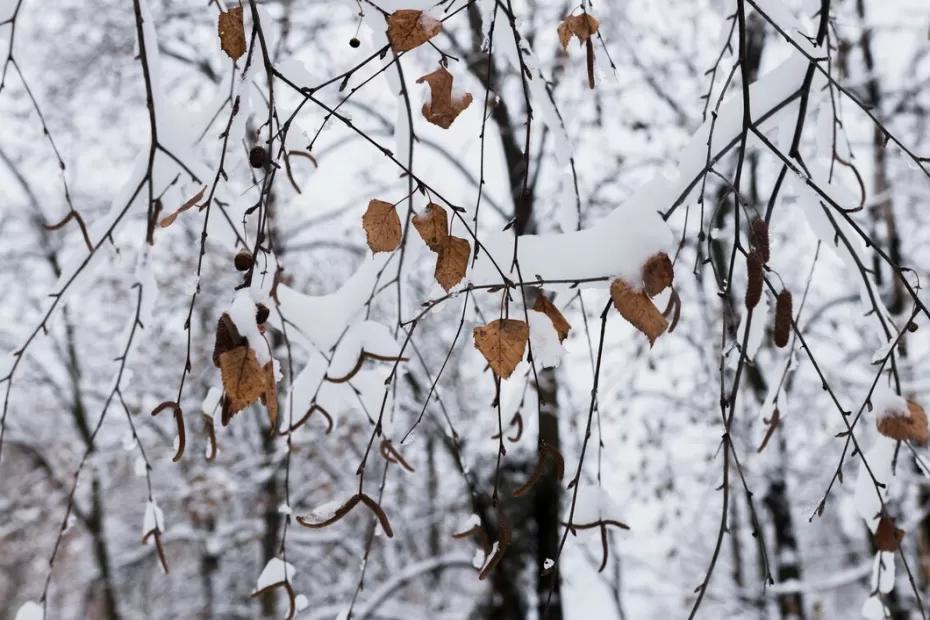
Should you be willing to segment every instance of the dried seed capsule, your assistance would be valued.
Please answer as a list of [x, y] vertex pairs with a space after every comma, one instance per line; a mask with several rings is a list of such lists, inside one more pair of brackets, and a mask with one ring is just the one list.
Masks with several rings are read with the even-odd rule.
[[774, 324], [773, 339], [776, 346], [780, 348], [785, 347], [788, 342], [791, 330], [792, 314], [792, 295], [787, 289], [783, 289], [777, 296]]
[[763, 286], [763, 267], [764, 263], [760, 254], [755, 248], [747, 256], [747, 286], [745, 298], [745, 305], [747, 309], [751, 310], [758, 304], [761, 298]]
[[263, 168], [267, 162], [267, 154], [264, 148], [260, 146], [255, 146], [250, 150], [249, 157], [250, 165], [254, 168]]
[[751, 229], [751, 239], [753, 247], [757, 249], [762, 259], [763, 264], [767, 263], [770, 259], [770, 249], [768, 229], [768, 224], [762, 219], [757, 219], [752, 222]]
[[268, 320], [270, 314], [270, 310], [266, 305], [262, 304], [257, 304], [256, 317], [256, 323], [260, 325], [264, 323]]
[[243, 249], [237, 253], [234, 259], [234, 263], [237, 270], [242, 272], [247, 271], [253, 266], [253, 259], [252, 254], [248, 251]]
[[350, 47], [354, 48], [358, 48], [360, 45], [360, 40], [356, 37], [354, 37], [350, 39], [349, 43]]

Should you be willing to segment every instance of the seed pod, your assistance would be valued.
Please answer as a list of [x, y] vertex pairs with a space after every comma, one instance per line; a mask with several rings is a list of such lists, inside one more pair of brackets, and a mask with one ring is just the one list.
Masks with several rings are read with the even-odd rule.
[[761, 298], [763, 286], [763, 267], [764, 263], [760, 254], [755, 248], [747, 256], [747, 286], [745, 298], [745, 305], [747, 309], [751, 310], [758, 304]]
[[787, 289], [783, 289], [777, 296], [774, 324], [773, 340], [776, 346], [780, 348], [787, 346], [791, 330], [792, 312], [792, 295]]
[[356, 37], [354, 37], [350, 39], [349, 43], [350, 47], [354, 48], [358, 48], [360, 45], [360, 40]]
[[763, 264], [767, 263], [770, 259], [770, 249], [768, 229], [768, 224], [762, 219], [757, 219], [752, 222], [751, 229], [751, 241], [753, 246], [760, 254]]
[[253, 259], [252, 254], [248, 251], [243, 249], [237, 253], [234, 259], [234, 263], [237, 270], [242, 272], [247, 271], [253, 266]]
[[270, 310], [266, 305], [262, 304], [257, 304], [256, 319], [256, 323], [260, 325], [265, 323], [268, 319], [270, 314]]
[[250, 165], [254, 168], [263, 168], [267, 162], [267, 154], [264, 148], [260, 146], [255, 146], [250, 150], [249, 157]]

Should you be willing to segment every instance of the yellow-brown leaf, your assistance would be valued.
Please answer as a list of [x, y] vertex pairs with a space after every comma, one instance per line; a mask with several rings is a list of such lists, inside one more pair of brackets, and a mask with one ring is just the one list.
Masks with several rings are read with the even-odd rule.
[[435, 271], [435, 278], [443, 287], [446, 291], [450, 290], [464, 278], [471, 252], [470, 243], [465, 239], [449, 235], [441, 242], [438, 253]]
[[221, 353], [219, 357], [222, 380], [231, 412], [236, 413], [256, 401], [266, 390], [266, 374], [263, 368], [258, 363], [255, 352], [246, 344]]
[[448, 229], [448, 220], [446, 212], [442, 207], [434, 203], [429, 203], [423, 213], [415, 215], [411, 221], [423, 240], [432, 251], [439, 252], [443, 241], [449, 236]]
[[498, 319], [486, 325], [476, 327], [473, 333], [476, 348], [481, 352], [494, 372], [500, 377], [505, 379], [510, 377], [516, 367], [523, 358], [529, 335], [528, 325], [522, 321], [511, 319]]
[[243, 9], [240, 5], [226, 12], [220, 12], [218, 19], [218, 32], [221, 42], [221, 46], [224, 52], [234, 60], [236, 60], [243, 55], [246, 49], [246, 42], [243, 21]]
[[660, 293], [666, 288], [672, 284], [674, 276], [673, 268], [671, 260], [665, 252], [659, 252], [649, 258], [643, 266], [642, 271], [642, 277], [645, 291], [650, 297], [654, 297]]
[[569, 16], [564, 19], [558, 27], [558, 34], [563, 51], [566, 50], [572, 36], [577, 37], [581, 43], [586, 42], [592, 35], [598, 31], [599, 25], [599, 21], [589, 14], [585, 13], [579, 15]]
[[429, 122], [443, 128], [447, 129], [462, 111], [468, 107], [472, 101], [472, 95], [467, 92], [460, 96], [456, 97], [453, 92], [453, 76], [441, 65], [437, 70], [418, 78], [417, 83], [426, 83], [430, 86], [431, 95], [430, 100], [422, 106], [422, 114]]
[[373, 253], [393, 251], [399, 247], [401, 240], [401, 226], [399, 217], [393, 204], [383, 201], [374, 199], [369, 202], [367, 210], [362, 219], [363, 227], [367, 235], [367, 242]]
[[392, 48], [396, 52], [402, 52], [411, 50], [421, 45], [442, 31], [442, 23], [423, 11], [408, 9], [400, 9], [388, 16], [388, 26], [387, 35]]
[[923, 408], [915, 402], [907, 400], [908, 416], [888, 415], [879, 418], [877, 424], [878, 432], [890, 438], [901, 441], [911, 441], [920, 445], [926, 445], [928, 441], [928, 418]]
[[876, 549], [879, 551], [892, 553], [898, 550], [905, 533], [903, 530], [896, 528], [896, 522], [894, 518], [883, 516], [879, 522], [873, 538]]
[[614, 305], [623, 317], [648, 337], [651, 347], [660, 335], [667, 329], [668, 325], [666, 320], [645, 292], [634, 289], [621, 279], [615, 279], [611, 285], [611, 297]]
[[544, 294], [540, 293], [537, 298], [532, 309], [544, 313], [551, 321], [558, 335], [560, 342], [566, 339], [572, 327], [559, 310]]

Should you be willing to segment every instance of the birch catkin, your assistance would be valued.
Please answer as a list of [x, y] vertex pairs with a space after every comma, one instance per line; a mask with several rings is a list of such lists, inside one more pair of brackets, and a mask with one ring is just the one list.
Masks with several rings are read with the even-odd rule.
[[745, 305], [747, 309], [751, 310], [758, 304], [761, 298], [763, 286], [763, 268], [764, 262], [760, 254], [757, 249], [753, 249], [747, 256], [747, 286], [745, 300]]
[[791, 330], [792, 314], [792, 295], [787, 289], [783, 289], [777, 296], [774, 324], [773, 340], [776, 346], [780, 348], [785, 347], [788, 342]]
[[754, 248], [759, 252], [763, 264], [767, 264], [770, 259], [770, 248], [768, 228], [768, 224], [762, 219], [757, 219], [752, 222], [751, 229], [751, 241]]

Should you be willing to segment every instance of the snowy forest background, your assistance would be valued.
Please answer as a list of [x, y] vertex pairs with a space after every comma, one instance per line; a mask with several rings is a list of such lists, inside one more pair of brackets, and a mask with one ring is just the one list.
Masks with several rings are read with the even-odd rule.
[[[930, 477], [920, 405], [928, 406], [930, 235], [930, 11], [925, 0], [601, 0], [579, 4], [557, 0], [242, 0], [0, 0], [0, 396], [0, 618], [780, 618], [927, 618], [930, 589]], [[231, 382], [220, 370], [225, 312], [261, 366], [249, 406], [230, 417]], [[442, 65], [454, 78], [453, 108], [471, 100], [446, 129], [426, 118], [444, 102], [418, 79]], [[523, 335], [518, 352], [477, 350], [481, 328], [505, 317]], [[442, 210], [463, 254], [457, 258], [445, 225], [433, 249], [420, 228], [430, 202]], [[674, 283], [652, 292], [642, 266], [663, 252], [674, 266]], [[402, 225], [396, 245], [390, 216], [366, 232], [371, 200], [384, 200]], [[221, 13], [242, 7], [243, 38], [216, 33]], [[386, 31], [397, 10], [422, 10], [403, 39]]]

